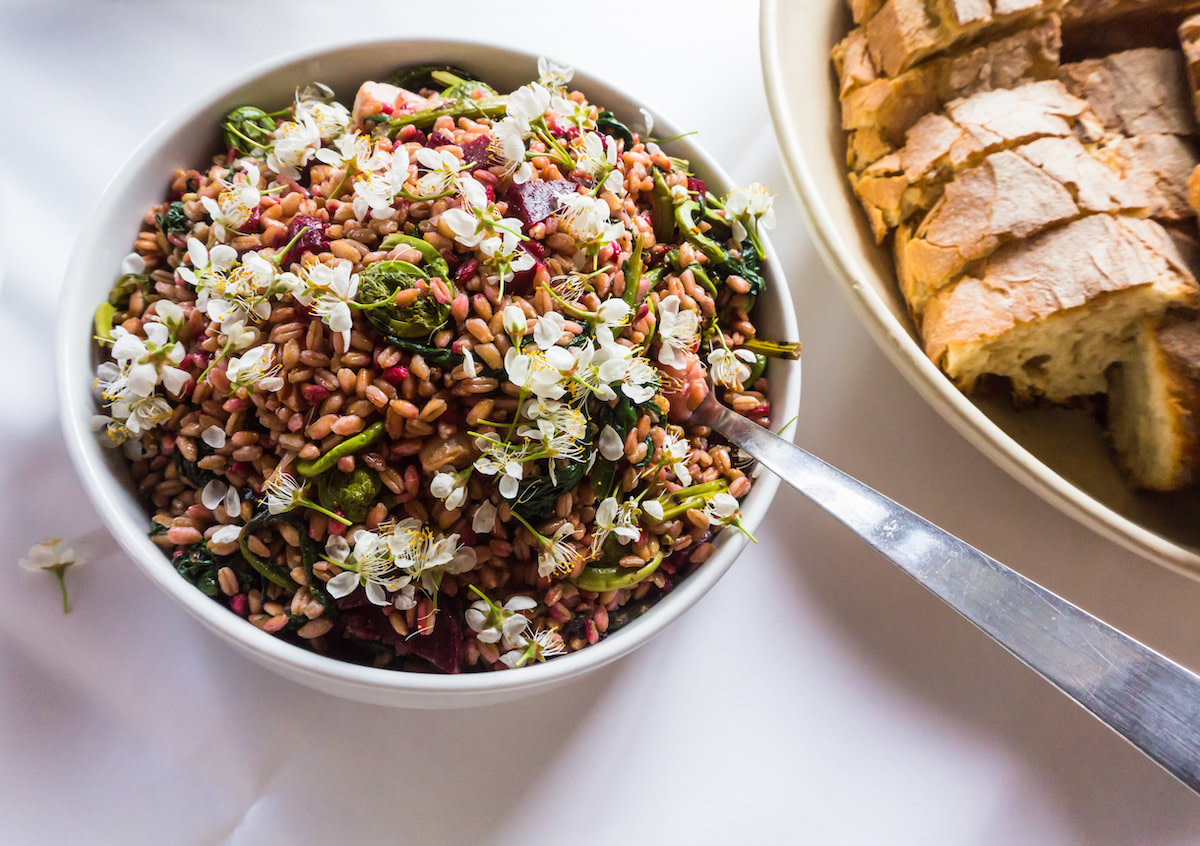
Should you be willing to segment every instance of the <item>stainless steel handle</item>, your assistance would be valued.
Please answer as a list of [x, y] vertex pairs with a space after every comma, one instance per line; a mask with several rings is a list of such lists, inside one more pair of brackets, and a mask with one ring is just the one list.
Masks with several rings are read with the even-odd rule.
[[1200, 677], [1017, 573], [841, 471], [717, 403], [710, 395], [695, 413], [691, 421], [709, 425], [844, 524], [978, 628], [1196, 792], [1200, 793]]

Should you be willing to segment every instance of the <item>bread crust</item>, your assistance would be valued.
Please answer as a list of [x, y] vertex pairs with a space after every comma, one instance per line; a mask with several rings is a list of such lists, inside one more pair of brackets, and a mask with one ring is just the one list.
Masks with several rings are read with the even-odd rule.
[[[1090, 216], [1023, 241], [1007, 244], [953, 283], [939, 290], [928, 302], [921, 324], [926, 353], [966, 392], [987, 372], [1011, 378], [1015, 396], [1024, 399], [1040, 398], [1062, 403], [1083, 395], [1104, 392], [1106, 367], [1121, 359], [1140, 320], [1156, 319], [1170, 307], [1194, 307], [1200, 299], [1200, 289], [1164, 229], [1154, 221], [1103, 214]], [[1070, 338], [1087, 340], [1088, 361], [1074, 360], [1072, 349], [1055, 347], [1063, 337], [1051, 330], [1055, 322], [1069, 331]]]

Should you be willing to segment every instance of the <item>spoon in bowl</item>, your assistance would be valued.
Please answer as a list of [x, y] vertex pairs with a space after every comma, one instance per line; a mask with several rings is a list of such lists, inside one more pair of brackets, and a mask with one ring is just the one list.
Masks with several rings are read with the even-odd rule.
[[832, 466], [720, 404], [709, 389], [688, 422], [711, 427], [838, 520], [1038, 674], [1062, 691], [1194, 791], [1200, 793], [1200, 677], [1040, 586]]

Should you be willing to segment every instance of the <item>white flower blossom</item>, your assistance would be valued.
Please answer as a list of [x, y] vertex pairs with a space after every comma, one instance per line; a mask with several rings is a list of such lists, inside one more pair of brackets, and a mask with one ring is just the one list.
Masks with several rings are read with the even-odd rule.
[[699, 341], [699, 320], [696, 312], [686, 309], [681, 310], [681, 301], [677, 295], [673, 294], [664, 298], [659, 304], [659, 314], [658, 333], [661, 343], [658, 358], [660, 363], [680, 370], [687, 366], [689, 356], [695, 351]]
[[354, 197], [352, 205], [357, 219], [362, 222], [369, 214], [372, 219], [383, 220], [390, 219], [395, 213], [393, 206], [396, 197], [401, 191], [408, 176], [409, 163], [407, 150], [403, 147], [397, 147], [393, 152], [389, 163], [383, 170], [366, 173], [354, 181]]
[[349, 110], [342, 104], [329, 99], [332, 93], [323, 86], [318, 86], [317, 91], [310, 87], [297, 91], [293, 114], [294, 120], [307, 122], [314, 126], [321, 138], [333, 138], [343, 132], [350, 123], [351, 116]]
[[253, 348], [240, 357], [230, 357], [225, 375], [233, 386], [271, 392], [281, 390], [284, 384], [283, 378], [277, 375], [280, 367], [273, 364], [275, 355], [275, 345], [268, 343]]
[[255, 164], [246, 164], [242, 181], [232, 182], [221, 180], [223, 188], [215, 200], [207, 196], [201, 196], [199, 200], [213, 221], [212, 231], [217, 240], [222, 242], [228, 240], [230, 232], [236, 233], [248, 220], [261, 201], [261, 194], [257, 186], [260, 176], [258, 168]]
[[725, 200], [725, 210], [728, 217], [732, 218], [731, 224], [733, 237], [739, 242], [745, 240], [750, 233], [757, 234], [757, 229], [771, 229], [776, 223], [772, 197], [766, 187], [758, 183], [754, 183], [746, 187], [734, 189]]
[[514, 499], [518, 492], [520, 482], [524, 475], [524, 462], [527, 458], [524, 449], [489, 438], [476, 438], [476, 445], [482, 454], [475, 461], [473, 465], [476, 470], [488, 476], [500, 475], [499, 492], [507, 499]]
[[587, 132], [582, 134], [572, 147], [576, 154], [576, 168], [592, 179], [598, 181], [603, 180], [603, 189], [618, 194], [624, 185], [624, 176], [617, 168], [617, 143], [610, 137], [597, 132]]
[[303, 501], [307, 486], [299, 483], [296, 478], [287, 473], [277, 470], [266, 481], [263, 488], [264, 500], [270, 514], [275, 515], [286, 513], [292, 510]]
[[308, 263], [302, 268], [298, 283], [293, 289], [293, 296], [303, 305], [311, 307], [316, 315], [333, 331], [342, 334], [344, 344], [348, 349], [353, 325], [351, 303], [355, 302], [359, 284], [359, 276], [352, 273], [353, 264], [347, 259], [336, 259], [329, 265], [318, 262]]
[[506, 118], [493, 125], [490, 151], [503, 168], [504, 175], [509, 177], [513, 183], [520, 184], [528, 182], [532, 175], [532, 165], [526, 158], [527, 149], [525, 140], [530, 128], [511, 118]]
[[661, 503], [656, 499], [645, 501], [642, 505], [643, 512], [655, 520], [660, 522], [665, 519], [665, 512]]
[[632, 312], [631, 306], [619, 297], [611, 297], [603, 302], [597, 310], [596, 315], [596, 328], [605, 328], [611, 331], [625, 325]]
[[444, 574], [458, 574], [467, 572], [474, 568], [477, 562], [474, 549], [459, 544], [459, 535], [455, 533], [429, 542], [417, 567], [410, 571], [414, 580], [419, 580], [424, 590], [431, 594], [436, 593]]
[[635, 356], [630, 361], [621, 382], [621, 390], [629, 399], [638, 404], [649, 402], [658, 392], [661, 381], [660, 371], [645, 356]]
[[162, 299], [154, 303], [154, 314], [150, 319], [163, 324], [170, 330], [178, 330], [184, 322], [184, 316], [182, 308], [175, 302], [166, 299]]
[[216, 244], [210, 252], [204, 244], [194, 237], [189, 237], [187, 243], [187, 256], [192, 266], [182, 265], [177, 270], [178, 276], [197, 290], [197, 307], [204, 309], [207, 303], [208, 293], [214, 284], [223, 285], [225, 275], [237, 261], [238, 254], [234, 248], [225, 244]]
[[547, 577], [552, 574], [565, 575], [571, 572], [583, 555], [581, 549], [569, 539], [575, 530], [575, 526], [567, 521], [548, 539], [539, 552], [538, 559], [538, 577]]
[[526, 638], [521, 645], [501, 655], [500, 660], [511, 669], [520, 667], [532, 662], [542, 662], [547, 658], [566, 653], [566, 648], [560, 633], [551, 629], [541, 629], [536, 632], [532, 638]]
[[583, 244], [598, 244], [617, 240], [627, 234], [623, 224], [609, 220], [609, 205], [602, 199], [579, 193], [562, 196], [559, 200], [559, 214], [567, 230]]
[[321, 145], [321, 129], [311, 118], [302, 115], [299, 120], [285, 122], [275, 129], [273, 143], [267, 157], [267, 166], [275, 173], [289, 179], [296, 179], [300, 176], [299, 169], [307, 165]]
[[203, 442], [214, 449], [219, 449], [225, 446], [227, 439], [224, 429], [216, 425], [211, 425], [201, 433], [201, 438]]
[[418, 193], [424, 196], [432, 196], [442, 194], [454, 189], [458, 184], [461, 172], [468, 164], [451, 152], [443, 148], [423, 148], [418, 150], [415, 157], [418, 164], [428, 170], [417, 181]]
[[611, 462], [615, 462], [624, 457], [624, 441], [611, 425], [607, 425], [601, 430], [598, 442], [599, 451], [602, 457]]
[[520, 612], [534, 609], [537, 604], [536, 600], [522, 595], [517, 595], [505, 602], [503, 606], [499, 606], [485, 599], [481, 599], [473, 603], [464, 614], [466, 623], [476, 634], [477, 640], [484, 643], [496, 643], [503, 640], [506, 644], [516, 644], [518, 638], [528, 628], [529, 620]]
[[505, 330], [514, 344], [518, 344], [527, 332], [527, 320], [524, 310], [516, 305], [510, 305], [505, 307], [502, 313], [502, 321]]
[[462, 506], [466, 499], [467, 493], [466, 479], [453, 474], [443, 471], [436, 474], [430, 483], [429, 489], [431, 494], [444, 502], [447, 511], [453, 511]]
[[549, 91], [539, 83], [535, 82], [520, 88], [509, 95], [507, 102], [506, 113], [509, 118], [513, 119], [522, 130], [527, 133], [534, 122], [542, 118], [549, 107], [551, 96]]
[[637, 522], [638, 505], [632, 501], [619, 502], [615, 497], [608, 497], [600, 503], [596, 510], [592, 549], [592, 555], [598, 555], [604, 543], [610, 535], [616, 535], [620, 544], [626, 545], [637, 540], [642, 534]]
[[538, 83], [547, 88], [562, 88], [569, 84], [573, 78], [575, 70], [573, 66], [563, 61], [541, 55], [538, 60]]
[[730, 522], [736, 518], [740, 508], [738, 500], [727, 492], [719, 492], [711, 497], [705, 504], [703, 511], [712, 521], [724, 524]]
[[333, 142], [332, 147], [324, 147], [316, 152], [315, 156], [320, 161], [333, 167], [356, 173], [370, 172], [384, 169], [390, 165], [393, 160], [392, 155], [382, 149], [367, 136], [362, 135], [357, 130], [339, 135]]
[[332, 578], [326, 583], [326, 588], [332, 597], [336, 599], [349, 595], [361, 584], [364, 588], [367, 599], [374, 605], [384, 606], [392, 603], [386, 592], [398, 591], [409, 583], [410, 577], [398, 569], [393, 562], [385, 540], [374, 532], [361, 529], [354, 533], [352, 550], [347, 541], [339, 536], [330, 536], [326, 545], [326, 557], [343, 568], [343, 572]]
[[71, 547], [64, 545], [60, 538], [50, 538], [33, 546], [24, 558], [18, 559], [18, 565], [23, 569], [30, 572], [49, 572], [57, 578], [61, 593], [64, 613], [69, 613], [68, 597], [65, 582], [65, 573], [68, 568], [86, 563], [86, 556], [76, 553]]
[[478, 505], [472, 517], [472, 530], [478, 534], [492, 533], [495, 526], [498, 508], [489, 500], [485, 500]]
[[540, 316], [535, 326], [533, 337], [537, 346], [543, 350], [547, 350], [554, 346], [562, 339], [565, 329], [566, 319], [561, 313], [551, 311]]
[[86, 557], [77, 553], [69, 546], [65, 546], [60, 538], [50, 538], [42, 542], [34, 545], [24, 558], [19, 559], [18, 563], [21, 568], [30, 572], [51, 571], [58, 568], [86, 563]]
[[691, 449], [688, 441], [673, 434], [668, 433], [664, 439], [661, 448], [661, 464], [670, 467], [680, 482], [685, 486], [691, 485], [692, 479], [687, 466], [690, 459]]
[[709, 373], [714, 383], [726, 387], [736, 390], [742, 390], [744, 382], [752, 374], [749, 365], [755, 362], [755, 355], [748, 350], [740, 349], [733, 351], [723, 347], [712, 349], [707, 358], [709, 365]]

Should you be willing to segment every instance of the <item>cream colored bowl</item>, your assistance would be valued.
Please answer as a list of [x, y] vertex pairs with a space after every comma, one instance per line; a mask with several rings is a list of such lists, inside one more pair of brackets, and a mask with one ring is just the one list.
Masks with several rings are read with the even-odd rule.
[[769, 105], [793, 185], [808, 216], [818, 247], [875, 340], [903, 375], [952, 426], [1007, 472], [1058, 508], [1103, 535], [1148, 558], [1194, 578], [1200, 578], [1200, 496], [1193, 493], [1167, 495], [1134, 493], [1123, 484], [1099, 425], [1084, 411], [1038, 409], [1017, 411], [1005, 398], [968, 399], [924, 355], [899, 292], [888, 250], [877, 246], [845, 176], [845, 149], [830, 51], [852, 26], [844, 0], [763, 0], [761, 11], [762, 61]]
[[[365, 702], [416, 708], [436, 708], [486, 704], [532, 694], [592, 671], [641, 646], [695, 604], [729, 568], [747, 541], [741, 532], [722, 532], [714, 555], [640, 618], [591, 647], [535, 666], [505, 672], [440, 675], [382, 670], [326, 658], [265, 633], [202, 594], [177, 574], [166, 557], [146, 536], [150, 518], [136, 497], [119, 452], [101, 448], [88, 423], [96, 410], [91, 388], [95, 369], [91, 325], [93, 308], [105, 298], [133, 242], [146, 209], [160, 201], [173, 168], [206, 163], [219, 144], [218, 122], [231, 108], [248, 103], [269, 105], [289, 103], [296, 85], [318, 80], [331, 86], [343, 102], [351, 98], [362, 80], [383, 78], [399, 64], [446, 63], [476, 71], [500, 88], [512, 89], [537, 77], [537, 57], [501, 47], [452, 41], [398, 40], [351, 44], [296, 55], [256, 68], [164, 122], [131, 156], [110, 183], [75, 247], [65, 281], [59, 327], [58, 383], [64, 431], [74, 463], [94, 503], [115, 538], [150, 579], [211, 630], [261, 664], [316, 689]], [[768, 244], [768, 282], [758, 310], [766, 337], [796, 338], [795, 312], [776, 256]], [[640, 123], [639, 102], [595, 78], [578, 72], [572, 84], [628, 122]], [[799, 407], [800, 368], [771, 362], [771, 399], [781, 421], [792, 418]], [[721, 194], [734, 187], [719, 166], [689, 138], [668, 145], [673, 154], [690, 159], [696, 172]], [[744, 519], [750, 531], [762, 521], [779, 482], [774, 476], [762, 475], [743, 504]], [[667, 118], [655, 114], [656, 131], [666, 138], [679, 132]]]

